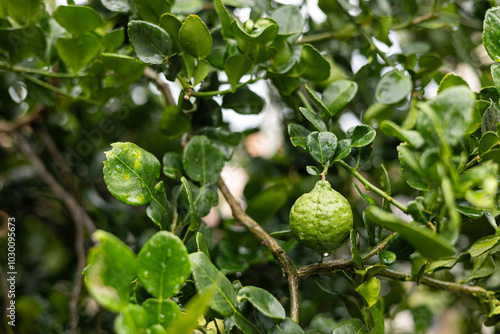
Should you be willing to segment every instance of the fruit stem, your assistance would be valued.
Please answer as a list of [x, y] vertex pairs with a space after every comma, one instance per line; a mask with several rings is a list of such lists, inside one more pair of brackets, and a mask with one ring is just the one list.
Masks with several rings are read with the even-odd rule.
[[399, 202], [382, 190], [371, 183], [367, 180], [357, 171], [352, 167], [343, 161], [336, 161], [348, 171], [355, 177], [364, 185], [367, 190], [371, 190], [373, 191], [404, 212], [408, 214], [408, 208], [404, 205]]

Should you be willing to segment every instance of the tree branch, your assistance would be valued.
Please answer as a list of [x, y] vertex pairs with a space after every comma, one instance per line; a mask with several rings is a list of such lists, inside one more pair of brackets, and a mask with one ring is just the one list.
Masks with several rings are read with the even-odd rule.
[[149, 66], [145, 68], [143, 75], [148, 78], [154, 81], [160, 89], [165, 98], [167, 104], [170, 105], [175, 105], [176, 103], [175, 99], [173, 98], [169, 85], [162, 80], [156, 71], [155, 71], [150, 67]]
[[281, 247], [276, 240], [269, 235], [258, 223], [249, 216], [246, 213], [238, 202], [229, 190], [221, 177], [218, 182], [218, 187], [226, 199], [232, 211], [234, 217], [254, 234], [272, 253], [275, 258], [280, 264], [285, 275], [288, 281], [291, 303], [290, 317], [295, 321], [298, 322], [299, 316], [299, 301], [298, 288], [300, 276], [299, 276], [294, 264], [285, 251]]
[[41, 107], [37, 107], [33, 112], [25, 115], [19, 118], [13, 122], [4, 121], [0, 120], [0, 132], [10, 133], [18, 130], [26, 125], [28, 125], [31, 123], [36, 122], [40, 120], [43, 112], [45, 109]]
[[77, 256], [77, 267], [75, 281], [71, 295], [70, 306], [70, 329], [72, 333], [77, 333], [78, 325], [78, 317], [77, 306], [83, 280], [82, 272], [85, 266], [86, 260], [84, 242], [84, 225], [89, 233], [93, 233], [96, 229], [94, 224], [88, 214], [72, 195], [65, 190], [54, 178], [47, 170], [41, 160], [36, 154], [28, 141], [24, 136], [17, 132], [10, 134], [16, 139], [18, 146], [21, 151], [28, 159], [35, 170], [41, 178], [51, 189], [56, 196], [66, 205], [73, 220], [76, 228], [75, 245]]

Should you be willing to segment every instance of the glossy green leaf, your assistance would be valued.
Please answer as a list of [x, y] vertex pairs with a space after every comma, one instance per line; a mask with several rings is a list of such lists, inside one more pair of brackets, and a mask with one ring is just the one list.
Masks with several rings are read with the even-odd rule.
[[105, 8], [113, 12], [125, 13], [129, 12], [131, 8], [128, 0], [101, 0], [101, 2]]
[[295, 66], [292, 69], [288, 74], [292, 76], [299, 77], [309, 81], [313, 81], [317, 82], [322, 81], [328, 79], [330, 72], [330, 65], [326, 59], [320, 54], [318, 50], [311, 45], [305, 44], [302, 48], [300, 59], [300, 62]]
[[28, 58], [36, 55], [43, 56], [46, 49], [46, 42], [43, 30], [39, 27], [31, 24], [30, 26], [21, 28], [0, 28], [0, 48], [8, 52], [12, 62], [15, 63], [23, 62]]
[[236, 294], [232, 285], [228, 279], [213, 265], [208, 257], [203, 252], [197, 252], [189, 255], [192, 267], [192, 271], [194, 276], [195, 282], [197, 289], [202, 295], [214, 288], [213, 295], [209, 303], [210, 307], [219, 313], [225, 316], [230, 316], [236, 311], [235, 307], [237, 299]]
[[213, 145], [207, 137], [203, 136], [194, 136], [186, 146], [183, 157], [183, 164], [186, 174], [193, 180], [201, 183], [201, 185], [206, 185], [206, 186], [214, 184], [219, 180], [221, 171], [224, 164], [224, 158], [220, 150]]
[[330, 116], [332, 117], [342, 111], [349, 102], [353, 99], [357, 92], [358, 86], [354, 81], [344, 80], [339, 80], [332, 83], [324, 90], [322, 99], [324, 104], [328, 108]]
[[481, 127], [482, 133], [485, 133], [489, 131], [495, 132], [497, 128], [497, 125], [500, 121], [500, 110], [497, 106], [497, 105], [493, 103], [485, 112], [483, 115], [481, 123]]
[[366, 163], [369, 159], [373, 150], [373, 145], [369, 145], [364, 147], [356, 148], [352, 148], [350, 152], [350, 156], [353, 160], [355, 162], [356, 168], [358, 168]]
[[398, 152], [398, 156], [400, 163], [402, 173], [406, 181], [412, 188], [420, 190], [429, 190], [429, 185], [426, 179], [426, 174], [422, 168], [419, 162], [419, 156], [411, 148], [404, 144], [402, 144], [397, 147]]
[[392, 136], [397, 137], [400, 141], [409, 143], [411, 145], [416, 148], [420, 148], [424, 143], [424, 139], [421, 134], [417, 131], [411, 130], [405, 130], [395, 123], [389, 120], [384, 120], [380, 125], [380, 129], [388, 136]]
[[305, 86], [307, 94], [315, 104], [321, 111], [322, 114], [326, 116], [331, 116], [331, 113], [327, 106], [326, 106], [316, 92], [313, 90], [306, 84]]
[[243, 333], [248, 334], [261, 334], [261, 331], [255, 326], [253, 322], [244, 317], [241, 313], [237, 312], [233, 315], [235, 323], [235, 324]]
[[374, 324], [372, 331], [372, 334], [384, 334], [386, 333], [385, 329], [384, 308], [385, 302], [384, 304], [383, 299], [379, 299], [370, 309], [370, 313], [372, 317]]
[[312, 157], [318, 162], [324, 166], [330, 159], [334, 156], [337, 145], [337, 138], [334, 133], [328, 132], [320, 132], [314, 131], [309, 134], [307, 138], [307, 150]]
[[438, 94], [448, 88], [456, 86], [465, 86], [469, 87], [467, 83], [459, 76], [452, 73], [449, 73], [444, 76], [439, 85], [437, 93]]
[[258, 95], [245, 86], [240, 88], [236, 92], [229, 94], [224, 94], [222, 108], [232, 109], [238, 113], [243, 114], [258, 114], [263, 110], [264, 106], [264, 102], [262, 98]]
[[237, 299], [238, 301], [247, 300], [259, 311], [266, 316], [271, 318], [275, 320], [284, 320], [286, 316], [285, 310], [278, 300], [270, 293], [266, 290], [253, 286], [246, 286], [238, 291]]
[[484, 20], [483, 27], [483, 40], [484, 46], [490, 58], [496, 61], [500, 61], [500, 7], [495, 7], [487, 10]]
[[346, 134], [346, 138], [351, 139], [351, 144], [350, 142], [351, 147], [363, 147], [371, 144], [375, 138], [376, 134], [374, 129], [367, 125], [358, 125], [347, 130]]
[[492, 248], [497, 245], [500, 240], [500, 235], [491, 235], [482, 238], [474, 242], [467, 252], [473, 257], [477, 257], [483, 254], [488, 251]]
[[486, 153], [496, 146], [500, 145], [500, 140], [496, 132], [487, 132], [482, 135], [482, 136], [479, 142], [478, 147], [479, 154], [482, 158], [485, 153]]
[[282, 6], [272, 12], [270, 17], [277, 23], [279, 29], [278, 32], [279, 35], [290, 35], [294, 34], [301, 33], [305, 25], [305, 20], [302, 15], [300, 11], [299, 7], [290, 5], [286, 6]]
[[192, 193], [191, 188], [188, 181], [187, 180], [183, 175], [181, 178], [182, 185], [183, 183], [183, 188], [182, 188], [185, 193], [187, 197], [190, 219], [189, 230], [191, 231], [195, 231], [197, 230], [199, 226], [199, 222], [198, 220], [199, 216], [194, 203], [194, 197]]
[[150, 22], [154, 24], [158, 24], [162, 15], [171, 11], [171, 4], [175, 1], [163, 0], [133, 0], [133, 1], [138, 12], [140, 17], [141, 17], [146, 21]]
[[7, 9], [8, 15], [21, 25], [26, 26], [30, 25], [30, 24], [39, 22], [43, 18], [44, 12], [44, 6], [42, 0], [7, 0]]
[[111, 53], [103, 53], [101, 56], [101, 60], [103, 64], [112, 74], [107, 77], [108, 82], [112, 82], [116, 85], [122, 85], [125, 83], [130, 83], [134, 82], [139, 79], [143, 75], [144, 69], [146, 65], [135, 58], [119, 54]]
[[423, 197], [420, 196], [415, 198], [415, 200], [408, 202], [408, 212], [415, 220], [416, 221], [425, 224], [429, 221], [430, 221], [430, 213], [425, 209], [423, 201]]
[[187, 249], [179, 238], [170, 232], [160, 231], [150, 238], [142, 248], [138, 255], [138, 276], [147, 291], [153, 296], [162, 300], [171, 296], [179, 290], [181, 285], [190, 275], [190, 264]]
[[351, 247], [350, 250], [352, 260], [356, 267], [363, 267], [363, 261], [360, 255], [359, 248], [359, 241], [358, 236], [354, 229], [351, 229], [350, 234]]
[[192, 298], [190, 300], [186, 306], [185, 312], [182, 316], [177, 318], [169, 328], [169, 333], [182, 334], [192, 334], [195, 328], [197, 328], [199, 319], [205, 314], [208, 308], [210, 301], [212, 297], [213, 290], [207, 288], [206, 293], [202, 294], [197, 294]]
[[394, 104], [399, 102], [406, 98], [411, 92], [413, 88], [413, 85], [411, 80], [399, 71], [392, 71], [383, 75], [376, 87], [375, 96], [378, 102], [385, 104]]
[[288, 127], [288, 131], [290, 138], [291, 142], [295, 147], [299, 146], [305, 148], [306, 148], [307, 142], [307, 138], [310, 132], [308, 129], [303, 126], [299, 124], [293, 123], [289, 123]]
[[149, 324], [149, 315], [145, 309], [142, 306], [134, 304], [128, 304], [126, 308], [115, 318], [114, 325], [114, 331], [118, 334], [131, 334], [143, 332], [147, 328]]
[[173, 213], [170, 202], [167, 199], [164, 185], [162, 180], [155, 187], [152, 197], [152, 201], [148, 204], [146, 208], [146, 212], [148, 216], [153, 222], [159, 226], [161, 230], [169, 230], [171, 224], [173, 220]]
[[208, 75], [210, 72], [211, 67], [209, 63], [206, 60], [202, 59], [203, 60], [199, 60], [193, 75], [194, 82], [193, 83], [195, 86], [202, 82]]
[[377, 302], [379, 298], [381, 285], [379, 279], [372, 275], [367, 281], [356, 287], [356, 291], [362, 296], [366, 303], [367, 307], [371, 307]]
[[478, 208], [491, 209], [495, 206], [495, 194], [499, 186], [498, 180], [497, 179], [498, 165], [491, 161], [487, 161], [480, 165], [478, 165], [467, 170], [460, 176], [460, 185], [462, 193], [465, 193], [465, 199], [476, 207]]
[[392, 214], [382, 210], [374, 206], [369, 206], [366, 211], [367, 215], [376, 223], [388, 229], [399, 233], [404, 238], [414, 247], [422, 253], [426, 258], [436, 258], [453, 255], [454, 251], [451, 244], [449, 242], [439, 235], [435, 234], [424, 226], [414, 222], [410, 222], [408, 223]]
[[154, 24], [143, 21], [130, 21], [128, 24], [128, 34], [130, 42], [134, 49], [138, 58], [145, 63], [150, 64], [161, 64], [165, 63], [172, 51], [172, 43], [168, 34], [160, 27]]
[[335, 326], [332, 334], [368, 334], [370, 333], [366, 328], [361, 320], [356, 318], [353, 318], [346, 321], [344, 321]]
[[317, 167], [313, 166], [306, 166], [306, 170], [309, 175], [319, 176], [321, 173], [318, 169]]
[[237, 41], [239, 49], [245, 54], [255, 56], [266, 49], [272, 43], [276, 37], [278, 32], [278, 27], [275, 21], [269, 18], [261, 18], [254, 23], [253, 23], [250, 29], [245, 29], [237, 20], [233, 20], [231, 24], [231, 31], [234, 39]]
[[466, 282], [483, 278], [491, 276], [495, 271], [495, 264], [492, 258], [491, 253], [486, 252], [475, 259], [472, 269], [468, 276], [464, 281]]
[[102, 24], [102, 20], [100, 16], [93, 8], [86, 6], [76, 6], [58, 6], [53, 15], [54, 19], [65, 29], [76, 37], [79, 37], [93, 31]]
[[185, 133], [191, 128], [191, 119], [177, 106], [173, 105], [169, 105], [163, 110], [159, 126], [161, 132], [169, 139], [175, 139], [181, 137]]
[[[202, 217], [208, 214], [213, 206], [216, 206], [218, 203], [218, 196], [216, 191], [210, 187], [204, 187], [206, 186], [199, 187], [188, 181], [189, 190], [192, 196], [192, 204], [194, 205], [196, 212], [196, 216]], [[183, 198], [185, 192], [182, 192], [179, 198]]]
[[272, 328], [271, 329], [268, 333], [269, 334], [305, 334], [304, 330], [299, 326], [296, 322], [289, 318], [286, 318], [284, 321]]
[[85, 66], [98, 56], [101, 49], [101, 44], [99, 39], [94, 35], [89, 34], [76, 38], [61, 38], [57, 39], [57, 52], [62, 60], [72, 69], [73, 73], [77, 73]]
[[308, 121], [320, 132], [326, 132], [327, 130], [325, 123], [324, 123], [316, 113], [308, 109], [303, 107], [299, 107], [300, 112], [301, 112]]
[[205, 6], [204, 0], [187, 0], [189, 1], [183, 0], [175, 1], [169, 0], [172, 4], [172, 10], [171, 8], [172, 13], [176, 14], [185, 15], [198, 12], [204, 9], [204, 4]]
[[159, 324], [165, 328], [167, 328], [178, 319], [182, 316], [181, 310], [178, 305], [174, 301], [170, 300], [162, 300], [151, 298], [149, 298], [142, 303], [142, 307], [146, 310], [153, 323]]
[[238, 54], [228, 57], [224, 64], [224, 69], [228, 77], [229, 82], [233, 88], [234, 91], [242, 76], [248, 73], [252, 66], [252, 62], [249, 57], [245, 55]]
[[372, 197], [365, 193], [360, 190], [357, 184], [353, 183], [353, 186], [356, 192], [361, 199], [368, 205], [378, 205], [377, 201]]
[[175, 152], [166, 152], [163, 158], [163, 171], [164, 175], [170, 178], [175, 179], [180, 178], [183, 174], [182, 156], [179, 154]]
[[225, 39], [232, 37], [232, 31], [231, 24], [232, 20], [222, 0], [214, 0], [214, 6], [220, 21], [221, 22], [222, 30], [221, 29], [222, 34]]
[[209, 56], [212, 48], [212, 37], [205, 23], [196, 15], [189, 15], [183, 23], [179, 31], [179, 41], [181, 48], [194, 57], [198, 59], [202, 59]]
[[87, 258], [87, 265], [83, 273], [85, 277], [85, 282], [87, 290], [90, 294], [100, 305], [109, 310], [116, 312], [120, 311], [127, 306], [132, 290], [132, 281], [136, 276], [136, 256], [125, 244], [115, 236], [107, 232], [98, 229], [92, 236], [96, 243], [89, 251]]
[[334, 156], [333, 161], [338, 161], [342, 160], [348, 156], [351, 152], [351, 140], [349, 139], [343, 139], [338, 142], [337, 148]]
[[104, 163], [103, 175], [104, 173], [104, 180], [111, 194], [120, 201], [126, 204], [133, 205], [144, 205], [150, 202], [152, 198], [156, 182], [159, 177], [160, 171], [160, 163], [156, 157], [143, 149], [132, 143], [118, 143], [111, 144], [112, 150], [105, 152], [107, 160]]

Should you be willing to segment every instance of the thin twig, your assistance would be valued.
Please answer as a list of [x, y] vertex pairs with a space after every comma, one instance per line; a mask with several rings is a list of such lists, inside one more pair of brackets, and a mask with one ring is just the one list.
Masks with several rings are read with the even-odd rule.
[[45, 109], [40, 107], [36, 107], [34, 111], [19, 118], [13, 122], [4, 121], [0, 120], [0, 132], [10, 133], [11, 132], [16, 131], [21, 128], [32, 123], [37, 121], [41, 119], [41, 114]]
[[290, 317], [295, 321], [298, 322], [299, 316], [299, 297], [298, 293], [299, 277], [296, 268], [294, 264], [287, 254], [281, 247], [274, 238], [270, 237], [268, 233], [254, 220], [249, 216], [246, 213], [238, 202], [229, 190], [221, 177], [218, 182], [218, 187], [226, 199], [232, 211], [234, 217], [254, 234], [272, 253], [275, 258], [280, 264], [284, 273], [287, 278], [289, 287], [291, 303]]
[[50, 187], [54, 194], [66, 205], [75, 224], [76, 232], [75, 246], [77, 254], [77, 267], [75, 281], [71, 296], [69, 308], [70, 314], [70, 329], [72, 333], [77, 333], [78, 323], [78, 300], [81, 290], [83, 280], [82, 272], [85, 266], [86, 259], [85, 255], [84, 238], [84, 225], [89, 233], [93, 233], [96, 229], [94, 224], [88, 214], [72, 195], [63, 188], [46, 169], [44, 164], [34, 151], [27, 139], [20, 133], [15, 132], [11, 134], [16, 140], [19, 148], [28, 159], [35, 170], [46, 184]]
[[168, 84], [163, 81], [160, 77], [156, 71], [155, 71], [150, 67], [146, 67], [143, 74], [146, 77], [154, 81], [160, 89], [165, 98], [167, 104], [170, 105], [175, 105], [176, 103], [174, 98], [173, 97]]

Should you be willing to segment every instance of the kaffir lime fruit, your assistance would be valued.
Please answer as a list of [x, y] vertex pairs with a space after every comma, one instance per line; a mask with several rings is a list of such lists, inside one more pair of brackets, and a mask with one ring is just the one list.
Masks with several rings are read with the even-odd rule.
[[353, 217], [351, 207], [346, 198], [336, 191], [332, 189], [329, 181], [318, 181], [312, 191], [299, 197], [292, 207], [289, 219], [289, 224], [292, 232], [296, 239], [304, 246], [315, 250], [322, 253], [329, 252], [340, 247], [349, 234], [353, 226]]

